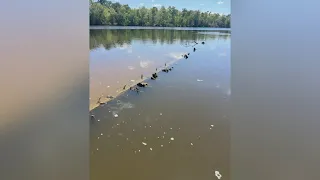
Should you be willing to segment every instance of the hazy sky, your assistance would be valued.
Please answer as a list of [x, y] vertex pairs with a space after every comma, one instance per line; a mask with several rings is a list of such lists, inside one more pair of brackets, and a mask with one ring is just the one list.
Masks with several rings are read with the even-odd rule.
[[231, 8], [230, 1], [232, 0], [111, 0], [114, 2], [118, 2], [122, 4], [127, 4], [131, 7], [136, 7], [143, 6], [147, 7], [158, 6], [156, 7], [162, 6], [162, 5], [166, 7], [170, 6], [174, 6], [178, 9], [187, 8], [187, 9], [216, 12], [218, 13], [229, 14], [230, 12], [230, 6]]

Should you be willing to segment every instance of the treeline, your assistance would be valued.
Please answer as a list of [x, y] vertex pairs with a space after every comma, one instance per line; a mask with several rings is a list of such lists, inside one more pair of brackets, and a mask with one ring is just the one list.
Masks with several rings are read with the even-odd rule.
[[179, 31], [169, 30], [133, 30], [129, 29], [121, 30], [106, 30], [90, 30], [90, 49], [94, 49], [102, 46], [108, 50], [115, 48], [120, 47], [125, 44], [131, 45], [132, 41], [137, 39], [142, 41], [142, 43], [165, 44], [181, 43], [182, 46], [189, 42], [200, 41], [205, 41], [209, 39], [213, 40], [218, 39], [225, 40], [230, 39], [230, 35], [227, 34], [223, 35], [218, 35], [195, 33], [192, 31], [187, 31], [183, 30]]
[[111, 1], [103, 0], [98, 0], [97, 2], [93, 2], [93, 0], [90, 0], [90, 25], [99, 25], [122, 26], [146, 26], [169, 27], [207, 27], [226, 28], [230, 28], [230, 15], [221, 15], [217, 13], [205, 12], [183, 9], [181, 12], [174, 7], [170, 5], [167, 9], [163, 6], [160, 8], [155, 7], [151, 8], [141, 7], [137, 9], [131, 8], [127, 5], [123, 5], [119, 3], [112, 3]]

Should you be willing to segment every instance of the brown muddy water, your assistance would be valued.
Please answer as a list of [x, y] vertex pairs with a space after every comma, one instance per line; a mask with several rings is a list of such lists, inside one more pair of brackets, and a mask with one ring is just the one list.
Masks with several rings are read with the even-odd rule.
[[[91, 154], [90, 158], [91, 180], [165, 180], [207, 180], [218, 179], [215, 171], [219, 171], [223, 179], [229, 179], [229, 164], [230, 130], [228, 118], [228, 102], [230, 98], [230, 33], [211, 29], [188, 30], [134, 29], [90, 29], [90, 103], [91, 113], [95, 116], [90, 121]], [[130, 86], [140, 81], [142, 73], [149, 86], [145, 88], [140, 88], [140, 93], [132, 91], [126, 91], [119, 95], [125, 85]], [[167, 73], [159, 71], [157, 80], [150, 80], [150, 74], [164, 67], [165, 63], [175, 68]], [[107, 103], [96, 108], [99, 97], [104, 97]], [[184, 59], [181, 55], [185, 53], [190, 53], [189, 59]], [[117, 97], [109, 101], [105, 97], [109, 95]], [[193, 49], [194, 41], [198, 42], [195, 53]], [[201, 44], [202, 40], [206, 44]]]

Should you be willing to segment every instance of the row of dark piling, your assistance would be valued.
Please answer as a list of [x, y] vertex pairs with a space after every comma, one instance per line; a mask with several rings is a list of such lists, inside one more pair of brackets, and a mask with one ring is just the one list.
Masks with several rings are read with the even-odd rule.
[[[137, 92], [138, 94], [139, 92], [139, 88], [137, 87], [145, 87], [149, 85], [146, 83], [139, 83], [134, 87], [130, 88], [130, 90], [133, 90]], [[173, 70], [175, 68], [173, 67], [168, 68], [166, 63], [165, 62], [165, 67], [166, 68], [162, 69], [162, 73], [163, 72], [169, 73], [168, 72]], [[152, 80], [156, 80], [158, 78], [158, 74], [157, 73], [158, 69], [156, 67], [156, 72], [152, 74], [151, 79]], [[181, 55], [186, 59], [188, 59], [190, 55], [190, 53], [185, 54]], [[193, 46], [193, 51], [194, 53], [197, 49], [194, 46], [198, 44], [198, 42], [194, 41], [195, 44]], [[141, 79], [143, 79], [143, 75], [141, 75]], [[203, 44], [205, 44], [205, 42], [200, 43]]]
[[[143, 88], [148, 86], [148, 83], [142, 82], [138, 83], [134, 86], [129, 88], [131, 89], [128, 90], [135, 91], [138, 93], [140, 92], [140, 90], [139, 88]], [[173, 67], [168, 68], [166, 63], [165, 62], [165, 67], [166, 68], [162, 69], [162, 73], [163, 72], [169, 73], [168, 72], [173, 70], [175, 68]], [[152, 74], [151, 79], [152, 80], [156, 80], [158, 77], [158, 72], [157, 74], [158, 68], [156, 68], [156, 72]], [[186, 53], [188, 54], [183, 54], [182, 56], [184, 59], [188, 59], [190, 55], [190, 53]], [[194, 41], [194, 45], [192, 45], [193, 49], [193, 51], [194, 53], [197, 49], [193, 46], [195, 46], [200, 43]], [[100, 96], [97, 103], [101, 105], [106, 103], [101, 102], [101, 98]], [[109, 96], [106, 98], [112, 99], [115, 97]], [[126, 84], [123, 88], [123, 90], [125, 90], [127, 85]], [[205, 44], [205, 42], [201, 42], [201, 44]], [[143, 75], [141, 75], [141, 79], [143, 79]]]

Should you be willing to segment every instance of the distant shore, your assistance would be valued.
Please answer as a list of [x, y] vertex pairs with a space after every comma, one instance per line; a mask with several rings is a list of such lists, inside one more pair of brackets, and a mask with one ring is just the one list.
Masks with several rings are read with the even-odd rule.
[[158, 29], [175, 30], [202, 30], [219, 31], [231, 31], [231, 28], [223, 28], [205, 27], [170, 27], [146, 26], [104, 26], [92, 25], [91, 24], [90, 29], [94, 30], [96, 29], [100, 30], [98, 29]]

